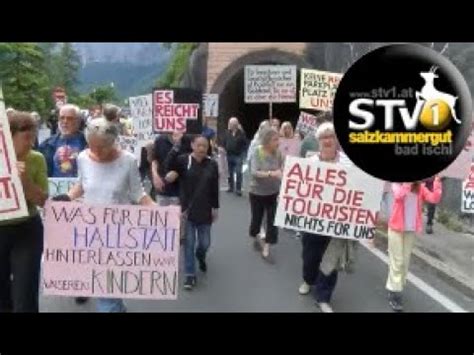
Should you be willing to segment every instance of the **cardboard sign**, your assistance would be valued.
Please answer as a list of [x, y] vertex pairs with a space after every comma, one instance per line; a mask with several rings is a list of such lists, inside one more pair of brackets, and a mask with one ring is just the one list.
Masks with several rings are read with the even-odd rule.
[[219, 107], [219, 95], [217, 94], [204, 94], [203, 97], [204, 117], [211, 117], [216, 118], [218, 117]]
[[179, 132], [193, 134], [200, 134], [202, 131], [202, 95], [200, 91], [189, 89], [156, 89], [153, 93], [153, 129], [155, 133], [166, 133]]
[[14, 149], [8, 120], [6, 114], [3, 98], [3, 93], [0, 85], [0, 221], [13, 219], [28, 216], [28, 212], [23, 189], [18, 173], [16, 155]]
[[296, 102], [296, 66], [288, 65], [249, 65], [245, 67], [245, 103], [291, 103]]
[[301, 72], [300, 99], [300, 109], [307, 109], [325, 111], [331, 111], [333, 106], [334, 97], [341, 79], [343, 75], [338, 73], [334, 73], [316, 70], [306, 69], [302, 69]]
[[68, 202], [54, 202], [48, 201], [46, 207], [45, 236], [42, 285], [45, 295], [146, 299], [177, 299], [178, 281], [180, 212], [179, 207], [150, 207], [117, 205], [113, 206], [97, 206]]
[[287, 157], [285, 164], [283, 179], [275, 221], [276, 226], [314, 234], [348, 239], [361, 240], [374, 238], [377, 218], [380, 207], [384, 182], [376, 179], [354, 166], [344, 165], [340, 163], [328, 163], [306, 158]]
[[474, 164], [471, 164], [470, 168], [470, 172], [467, 178], [463, 181], [462, 200], [461, 212], [470, 214], [474, 213]]
[[296, 126], [296, 130], [302, 133], [305, 137], [312, 134], [315, 134], [316, 130], [318, 126], [318, 121], [317, 116], [313, 115], [303, 112], [301, 112], [299, 118], [298, 122]]

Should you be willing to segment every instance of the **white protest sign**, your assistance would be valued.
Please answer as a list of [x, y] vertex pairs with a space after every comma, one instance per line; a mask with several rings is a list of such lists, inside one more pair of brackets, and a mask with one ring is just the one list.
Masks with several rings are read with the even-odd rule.
[[305, 137], [311, 134], [314, 134], [318, 126], [318, 123], [317, 116], [313, 115], [303, 112], [301, 112], [299, 118], [298, 122], [295, 129], [296, 130], [302, 133]]
[[137, 156], [140, 165], [142, 147], [143, 148], [148, 142], [155, 140], [155, 134], [153, 131], [153, 124], [152, 109], [153, 105], [152, 94], [139, 96], [129, 98], [130, 114], [133, 124], [134, 135], [137, 140]]
[[44, 226], [45, 231], [42, 284], [44, 295], [149, 299], [164, 299], [173, 300], [177, 299], [178, 285], [180, 211], [178, 206], [162, 207], [153, 207], [118, 205], [92, 205], [70, 202], [56, 202], [48, 201], [45, 207], [46, 215]]
[[48, 128], [43, 128], [38, 130], [38, 140], [39, 144], [41, 144], [47, 139], [51, 136], [51, 130]]
[[137, 143], [137, 138], [133, 136], [119, 136], [118, 141], [120, 146], [122, 150], [130, 152], [132, 154], [139, 159], [141, 154], [141, 150], [138, 148]]
[[137, 137], [137, 141], [147, 141], [153, 139], [154, 137], [152, 122], [152, 94], [134, 97], [130, 97], [129, 100], [132, 122], [133, 120], [133, 125], [134, 133]]
[[307, 109], [325, 111], [331, 111], [333, 106], [334, 97], [341, 79], [343, 75], [338, 73], [334, 73], [316, 70], [306, 69], [302, 69], [301, 72], [300, 99], [300, 109]]
[[211, 117], [216, 118], [218, 117], [219, 107], [219, 95], [217, 94], [203, 94], [203, 106], [204, 110], [203, 113], [204, 117]]
[[67, 178], [48, 178], [49, 194], [50, 198], [58, 195], [67, 194], [71, 188], [75, 185], [77, 181], [77, 177], [71, 177]]
[[462, 201], [461, 212], [464, 213], [474, 214], [474, 164], [471, 164], [470, 169], [470, 173], [467, 179], [463, 181], [462, 197]]
[[[50, 198], [60, 195], [67, 194], [71, 188], [75, 185], [77, 181], [77, 177], [57, 178], [53, 178], [49, 177], [48, 180], [48, 194]], [[39, 213], [43, 221], [45, 217], [44, 214], [44, 209], [39, 207], [38, 206]]]
[[376, 222], [382, 196], [384, 182], [376, 179], [354, 166], [348, 166], [338, 163], [328, 163], [306, 158], [287, 157], [285, 164], [283, 179], [275, 220], [275, 226], [309, 233], [341, 238], [359, 240], [371, 239], [375, 236]]
[[17, 162], [8, 120], [6, 114], [3, 98], [3, 93], [0, 85], [0, 221], [8, 220], [28, 216], [27, 206], [22, 185], [19, 176], [17, 168]]
[[249, 65], [245, 67], [245, 103], [291, 103], [296, 102], [296, 66], [288, 65]]

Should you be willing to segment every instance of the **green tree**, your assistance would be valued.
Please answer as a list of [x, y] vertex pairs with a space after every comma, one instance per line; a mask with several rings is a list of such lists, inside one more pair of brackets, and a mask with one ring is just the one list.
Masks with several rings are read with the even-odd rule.
[[96, 103], [101, 105], [104, 103], [108, 103], [117, 102], [118, 99], [117, 94], [113, 85], [104, 85], [94, 89], [89, 95], [90, 98]]
[[[61, 48], [61, 49], [57, 58], [57, 64], [52, 66], [57, 66], [58, 73], [59, 73], [57, 85], [64, 87], [68, 96], [71, 97], [77, 96], [76, 86], [79, 82], [78, 77], [79, 70], [81, 65], [80, 57], [74, 49], [71, 43], [64, 43]], [[53, 55], [52, 59], [54, 62], [55, 58]]]
[[166, 43], [162, 44], [166, 48], [172, 48], [173, 54], [167, 69], [161, 77], [157, 80], [157, 85], [161, 87], [179, 87], [181, 82], [188, 67], [190, 58], [193, 51], [198, 47], [198, 43], [177, 43], [173, 45]]
[[48, 78], [46, 72], [44, 53], [38, 45], [33, 43], [0, 43], [0, 80], [3, 84], [3, 89], [6, 105], [14, 107], [15, 109], [29, 111], [37, 111], [41, 114], [46, 114], [48, 107], [48, 98], [50, 95]]
[[96, 100], [89, 95], [91, 94], [83, 94], [81, 95], [77, 95], [74, 99], [74, 101], [70, 101], [73, 103], [77, 105], [82, 108], [89, 108], [97, 104]]

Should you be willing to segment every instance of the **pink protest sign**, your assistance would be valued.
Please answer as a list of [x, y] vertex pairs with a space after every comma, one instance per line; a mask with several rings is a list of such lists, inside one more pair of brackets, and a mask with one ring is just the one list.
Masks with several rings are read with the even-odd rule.
[[176, 206], [166, 207], [117, 206], [94, 206], [77, 203], [48, 201], [45, 210], [45, 233], [42, 287], [45, 295], [146, 299], [177, 299], [179, 250], [180, 209]]
[[288, 138], [284, 138], [280, 137], [279, 142], [279, 148], [281, 152], [284, 157], [289, 156], [293, 156], [298, 157], [300, 152], [301, 142], [299, 138], [295, 137], [290, 139]]
[[[202, 95], [195, 90], [185, 89], [177, 89], [159, 90], [155, 90], [153, 94], [153, 127], [155, 133], [185, 132], [190, 133], [198, 133], [195, 129], [199, 128], [199, 134], [202, 130], [202, 117], [201, 109]], [[191, 121], [197, 121], [197, 125], [193, 125]]]
[[296, 130], [302, 133], [306, 136], [310, 134], [314, 134], [318, 126], [318, 117], [301, 111], [300, 116], [298, 122], [296, 126]]

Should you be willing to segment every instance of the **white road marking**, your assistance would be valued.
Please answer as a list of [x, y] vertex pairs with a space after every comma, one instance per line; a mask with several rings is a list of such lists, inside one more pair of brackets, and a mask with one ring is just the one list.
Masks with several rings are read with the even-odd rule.
[[[418, 277], [409, 272], [407, 278], [410, 282], [441, 305], [445, 308], [451, 312], [458, 313], [466, 313], [468, 312], [447, 297], [442, 294], [437, 290], [422, 280]], [[361, 243], [365, 248], [380, 259], [386, 264], [389, 265], [388, 256], [379, 250]]]

